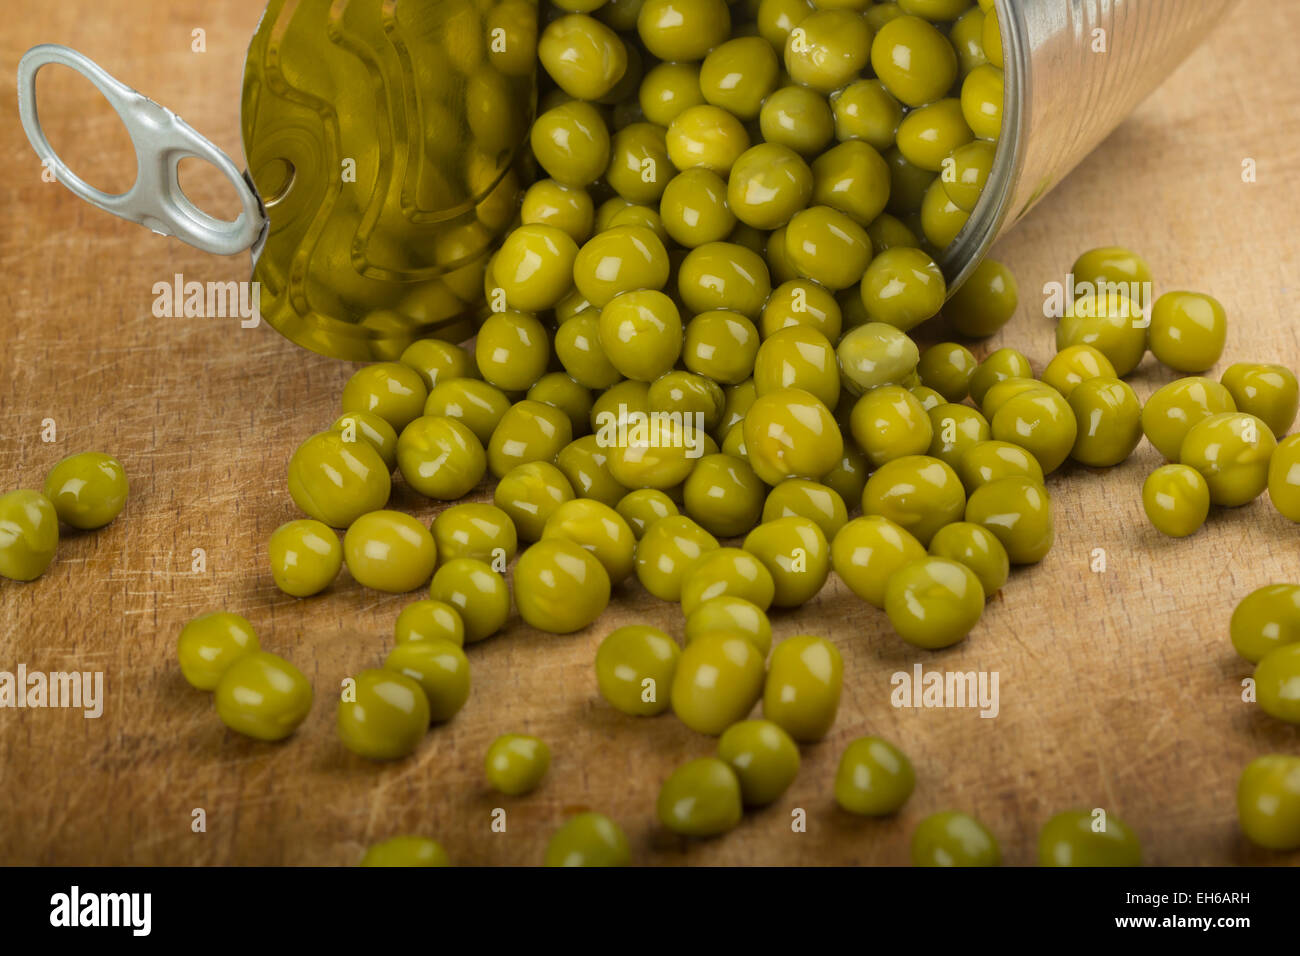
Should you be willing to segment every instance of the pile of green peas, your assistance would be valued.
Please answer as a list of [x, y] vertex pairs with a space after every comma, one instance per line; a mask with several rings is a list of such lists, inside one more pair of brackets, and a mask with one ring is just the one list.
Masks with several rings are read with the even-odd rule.
[[99, 452], [85, 452], [66, 456], [48, 471], [41, 493], [27, 488], [0, 494], [0, 577], [23, 582], [33, 581], [42, 575], [53, 562], [58, 547], [60, 522], [75, 530], [92, 530], [102, 528], [114, 520], [124, 508], [128, 494], [128, 483], [124, 468], [117, 459]]

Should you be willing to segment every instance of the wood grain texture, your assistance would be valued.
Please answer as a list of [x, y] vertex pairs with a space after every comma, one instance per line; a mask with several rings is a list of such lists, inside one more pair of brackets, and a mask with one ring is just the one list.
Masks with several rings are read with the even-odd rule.
[[[812, 604], [774, 619], [776, 635], [827, 634], [845, 656], [845, 699], [830, 737], [804, 750], [803, 772], [783, 798], [722, 839], [689, 843], [654, 823], [656, 786], [682, 760], [711, 753], [716, 744], [668, 716], [643, 722], [615, 714], [596, 694], [592, 662], [599, 639], [617, 623], [646, 620], [681, 636], [679, 611], [627, 585], [597, 626], [567, 638], [542, 635], [513, 620], [504, 633], [471, 649], [474, 687], [468, 706], [403, 763], [376, 766], [344, 751], [332, 727], [339, 680], [383, 659], [397, 610], [413, 598], [365, 592], [344, 575], [329, 593], [301, 603], [275, 590], [264, 562], [270, 531], [296, 514], [283, 480], [291, 449], [332, 420], [350, 366], [301, 351], [266, 327], [244, 332], [228, 320], [154, 318], [151, 285], [178, 272], [195, 281], [247, 278], [247, 259], [211, 257], [100, 213], [45, 181], [18, 124], [12, 71], [22, 50], [41, 41], [67, 42], [182, 116], [233, 155], [239, 155], [238, 98], [244, 50], [261, 10], [260, 0], [207, 4], [194, 0], [13, 1], [0, 42], [0, 208], [0, 487], [38, 487], [52, 462], [76, 450], [104, 449], [124, 461], [133, 489], [126, 513], [106, 530], [66, 537], [50, 572], [31, 585], [0, 581], [0, 668], [105, 670], [107, 707], [99, 721], [66, 711], [0, 710], [0, 864], [350, 864], [369, 843], [403, 831], [433, 835], [463, 864], [538, 863], [551, 830], [578, 808], [599, 808], [624, 825], [639, 863], [904, 864], [911, 828], [926, 814], [951, 807], [975, 813], [998, 835], [1009, 863], [1033, 863], [1038, 826], [1063, 807], [1105, 806], [1135, 827], [1151, 864], [1300, 863], [1249, 847], [1235, 826], [1235, 780], [1246, 762], [1264, 752], [1300, 753], [1298, 733], [1240, 702], [1240, 681], [1251, 672], [1227, 641], [1232, 606], [1257, 585], [1300, 578], [1297, 530], [1264, 501], [1219, 513], [1191, 540], [1163, 540], [1142, 517], [1139, 490], [1158, 457], [1146, 442], [1126, 465], [1105, 472], [1068, 467], [1051, 479], [1059, 540], [1042, 565], [1015, 573], [968, 642], [946, 652], [924, 655], [895, 638], [882, 615], [832, 580]], [[1232, 320], [1225, 359], [1300, 363], [1293, 302], [1300, 287], [1297, 247], [1300, 89], [1294, 82], [1291, 38], [1300, 32], [1300, 7], [1290, 0], [1256, 0], [1236, 14], [996, 249], [1022, 283], [1021, 313], [978, 353], [1014, 344], [1041, 368], [1052, 353], [1052, 324], [1040, 315], [1038, 287], [1062, 276], [1080, 250], [1117, 241], [1143, 251], [1163, 288], [1203, 288], [1222, 299]], [[175, 637], [188, 618], [217, 607], [241, 611], [258, 626], [265, 646], [300, 665], [318, 694], [308, 721], [285, 745], [259, 744], [225, 731], [207, 696], [186, 686], [175, 663]], [[868, 732], [895, 740], [915, 761], [919, 786], [897, 819], [857, 820], [835, 808], [829, 786], [843, 745]], [[889, 704], [890, 675], [921, 660], [928, 668], [999, 671], [1002, 713], [990, 721], [969, 710], [896, 710]], [[487, 791], [480, 764], [489, 741], [505, 731], [533, 732], [551, 742], [555, 760], [544, 786], [530, 797], [506, 800]], [[112, 143], [112, 124], [85, 94], [55, 126], [55, 142]], [[1131, 380], [1143, 398], [1171, 376], [1149, 357]], [[427, 520], [437, 509], [399, 486], [394, 504]], [[489, 813], [507, 807], [507, 833], [491, 833]], [[791, 833], [790, 813], [805, 807], [809, 832]], [[1258, 161], [1258, 183], [1240, 181], [1244, 157]], [[207, 53], [190, 52], [191, 30], [206, 29]], [[190, 572], [193, 548], [207, 550], [207, 573]], [[194, 807], [207, 810], [207, 833], [190, 832]], [[58, 423], [58, 444], [41, 443], [44, 418]], [[1095, 548], [1107, 552], [1106, 573], [1089, 571]], [[217, 201], [216, 186], [196, 190], [198, 200]]]

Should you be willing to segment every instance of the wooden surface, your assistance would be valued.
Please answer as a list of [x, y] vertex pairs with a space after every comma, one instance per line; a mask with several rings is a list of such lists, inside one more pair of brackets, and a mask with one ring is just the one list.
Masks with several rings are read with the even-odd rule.
[[[538, 634], [514, 620], [502, 634], [470, 649], [474, 686], [468, 706], [405, 762], [373, 765], [344, 751], [333, 730], [339, 680], [382, 660], [397, 611], [412, 598], [363, 591], [344, 575], [329, 593], [301, 603], [275, 590], [264, 562], [267, 536], [296, 513], [285, 489], [285, 464], [296, 443], [331, 422], [350, 366], [303, 352], [266, 327], [245, 332], [226, 319], [155, 319], [151, 286], [179, 272], [196, 281], [247, 278], [247, 259], [211, 257], [107, 216], [45, 181], [18, 124], [12, 74], [21, 51], [40, 41], [67, 42], [180, 115], [238, 157], [238, 99], [244, 50], [261, 10], [260, 0], [207, 4], [192, 0], [13, 1], [0, 44], [0, 209], [0, 487], [39, 487], [50, 464], [70, 452], [100, 448], [125, 462], [133, 491], [125, 514], [104, 531], [67, 536], [49, 573], [31, 585], [0, 581], [0, 669], [104, 670], [108, 696], [101, 720], [61, 710], [0, 710], [0, 864], [351, 864], [369, 843], [405, 831], [436, 836], [462, 864], [538, 863], [549, 832], [577, 809], [601, 809], [624, 825], [639, 863], [904, 863], [914, 823], [940, 808], [969, 810], [992, 827], [1010, 863], [1031, 863], [1041, 822], [1062, 808], [1104, 806], [1134, 827], [1152, 864], [1300, 862], [1250, 848], [1235, 826], [1235, 779], [1249, 759], [1267, 752], [1300, 753], [1297, 732], [1240, 701], [1240, 681], [1251, 672], [1228, 644], [1227, 623], [1234, 602], [1262, 583], [1300, 580], [1297, 531], [1264, 501], [1215, 515], [1192, 540], [1162, 540], [1141, 516], [1140, 484], [1159, 460], [1146, 442], [1122, 468], [1095, 472], [1069, 466], [1050, 480], [1059, 536], [1042, 565], [1015, 573], [967, 642], [937, 655], [912, 650], [892, 634], [884, 617], [832, 580], [813, 604], [774, 619], [776, 635], [827, 634], [845, 656], [844, 702], [830, 737], [805, 749], [802, 773], [784, 797], [721, 840], [686, 842], [654, 823], [657, 784], [680, 761], [712, 753], [715, 743], [667, 716], [643, 721], [616, 715], [595, 693], [592, 659], [600, 637], [621, 621], [652, 621], [681, 636], [679, 612], [628, 585], [595, 628], [564, 638]], [[1292, 0], [1258, 0], [1235, 15], [998, 248], [1021, 282], [1021, 313], [978, 353], [1009, 343], [1027, 352], [1040, 372], [1053, 347], [1037, 288], [1062, 276], [1078, 251], [1118, 241], [1143, 251], [1163, 289], [1202, 288], [1223, 300], [1231, 320], [1225, 359], [1300, 363], [1293, 303], [1300, 288], [1296, 241], [1299, 95], [1292, 66], [1300, 9]], [[307, 723], [284, 745], [259, 744], [224, 730], [208, 697], [185, 684], [175, 662], [175, 636], [189, 617], [221, 607], [248, 615], [268, 648], [293, 660], [315, 684], [316, 702]], [[864, 733], [896, 740], [917, 766], [917, 791], [895, 820], [856, 820], [833, 806], [829, 786], [843, 745]], [[929, 669], [999, 671], [1001, 713], [993, 720], [969, 710], [894, 710], [889, 676], [919, 661]], [[482, 780], [482, 753], [504, 731], [534, 732], [552, 744], [554, 765], [539, 792], [517, 800], [491, 795]], [[47, 118], [56, 146], [105, 169], [122, 134], [83, 86], [59, 84], [72, 109]], [[1171, 376], [1149, 357], [1131, 380], [1143, 398]], [[436, 509], [399, 486], [393, 503], [427, 520]], [[194, 194], [216, 208], [232, 200], [203, 179]], [[507, 832], [490, 832], [490, 812], [507, 808]], [[1258, 161], [1258, 183], [1241, 182], [1245, 157]], [[807, 810], [807, 833], [791, 832], [792, 809]], [[41, 442], [42, 420], [56, 421], [58, 443]], [[191, 832], [192, 809], [206, 810], [207, 832]], [[206, 53], [190, 52], [193, 29], [206, 30]], [[207, 572], [191, 573], [194, 548], [207, 551]], [[1096, 548], [1106, 551], [1105, 573], [1089, 570]]]

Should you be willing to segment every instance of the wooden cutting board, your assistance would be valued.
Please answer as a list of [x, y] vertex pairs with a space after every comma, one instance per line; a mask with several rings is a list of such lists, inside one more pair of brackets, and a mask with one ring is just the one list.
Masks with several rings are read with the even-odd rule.
[[[592, 661], [600, 637], [622, 622], [651, 622], [681, 636], [680, 611], [626, 585], [597, 626], [569, 637], [542, 635], [513, 620], [502, 634], [471, 649], [474, 688], [466, 708], [402, 763], [374, 765], [346, 752], [333, 731], [339, 681], [385, 656], [397, 610], [414, 598], [362, 590], [344, 575], [326, 595], [298, 602], [275, 589], [264, 562], [268, 534], [297, 513], [285, 489], [286, 462], [297, 442], [331, 422], [351, 366], [306, 353], [267, 328], [243, 331], [228, 320], [154, 318], [152, 285], [180, 273], [196, 281], [247, 279], [247, 258], [214, 258], [107, 216], [46, 181], [18, 125], [13, 70], [22, 51], [39, 41], [67, 42], [183, 117], [232, 155], [239, 156], [238, 105], [244, 51], [261, 11], [261, 0], [231, 0], [216, 17], [198, 0], [13, 1], [6, 12], [0, 96], [0, 275], [0, 488], [39, 487], [50, 464], [73, 451], [106, 450], [124, 461], [133, 489], [125, 514], [104, 531], [67, 536], [50, 571], [34, 584], [0, 581], [0, 670], [103, 670], [106, 708], [97, 721], [63, 710], [0, 710], [0, 864], [353, 864], [369, 843], [406, 831], [436, 837], [461, 864], [539, 863], [549, 834], [573, 811], [598, 808], [624, 825], [639, 863], [902, 864], [917, 821], [942, 808], [972, 812], [994, 831], [1009, 863], [1033, 863], [1037, 828], [1060, 808], [1105, 806], [1136, 829], [1150, 864], [1300, 862], [1250, 847], [1235, 826], [1235, 782], [1246, 762], [1266, 752], [1300, 753], [1298, 733], [1240, 700], [1249, 666], [1234, 655], [1226, 631], [1233, 604], [1258, 585], [1300, 579], [1297, 531], [1263, 500], [1213, 517], [1191, 540], [1162, 539], [1142, 517], [1139, 486], [1159, 458], [1146, 442], [1124, 466], [1102, 472], [1068, 466], [1051, 479], [1058, 543], [1042, 565], [1016, 572], [967, 642], [939, 654], [904, 646], [882, 615], [833, 581], [805, 608], [773, 618], [778, 639], [802, 632], [829, 636], [845, 657], [844, 701], [830, 737], [803, 750], [802, 773], [784, 797], [723, 838], [695, 843], [669, 834], [653, 819], [658, 784], [675, 766], [716, 746], [669, 716], [642, 721], [615, 714], [596, 694]], [[1289, 0], [1259, 0], [1238, 12], [997, 248], [1023, 289], [1020, 314], [977, 354], [1013, 344], [1042, 368], [1054, 350], [1038, 289], [1062, 277], [1078, 252], [1100, 244], [1130, 244], [1149, 259], [1161, 290], [1190, 287], [1217, 295], [1231, 316], [1225, 359], [1300, 364], [1294, 303], [1300, 284], [1297, 244], [1300, 93], [1291, 68], [1300, 7]], [[175, 638], [186, 619], [212, 609], [238, 610], [257, 624], [265, 647], [292, 659], [314, 683], [317, 703], [299, 732], [278, 746], [227, 733], [207, 696], [184, 683], [175, 661]], [[833, 805], [830, 780], [846, 742], [870, 733], [898, 742], [917, 766], [917, 791], [896, 819], [856, 820]], [[928, 669], [998, 671], [1001, 711], [991, 720], [972, 710], [894, 709], [890, 676], [920, 663]], [[126, 184], [121, 131], [87, 86], [57, 84], [70, 110], [45, 117], [56, 147]], [[555, 756], [544, 786], [527, 798], [505, 799], [487, 790], [480, 765], [490, 740], [505, 731], [537, 733]], [[1143, 398], [1172, 376], [1149, 357], [1130, 380]], [[234, 203], [214, 178], [195, 178], [191, 192], [210, 209]], [[393, 504], [427, 520], [438, 509], [399, 486]], [[507, 809], [506, 833], [491, 831], [493, 808]], [[1256, 160], [1257, 183], [1242, 182], [1244, 159]], [[806, 811], [806, 833], [791, 829], [795, 810]], [[205, 810], [206, 832], [192, 831], [195, 809]], [[45, 422], [54, 420], [57, 442], [41, 441]]]

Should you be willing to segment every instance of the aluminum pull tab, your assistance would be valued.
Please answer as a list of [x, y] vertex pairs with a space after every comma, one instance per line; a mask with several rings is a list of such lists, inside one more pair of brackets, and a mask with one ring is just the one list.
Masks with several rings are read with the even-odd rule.
[[[260, 245], [269, 223], [255, 188], [229, 157], [177, 115], [112, 77], [94, 62], [73, 49], [58, 44], [43, 44], [32, 48], [21, 58], [16, 76], [21, 123], [34, 150], [59, 181], [80, 198], [123, 219], [139, 223], [162, 235], [173, 235], [191, 245], [213, 254], [232, 255]], [[118, 195], [108, 194], [87, 184], [65, 164], [49, 143], [41, 127], [37, 109], [35, 83], [38, 70], [51, 63], [66, 66], [88, 79], [112, 106], [130, 135], [137, 157], [137, 177], [130, 189]], [[188, 157], [203, 160], [218, 168], [235, 188], [244, 209], [233, 222], [215, 218], [199, 208], [183, 193], [178, 180], [178, 163]]]

